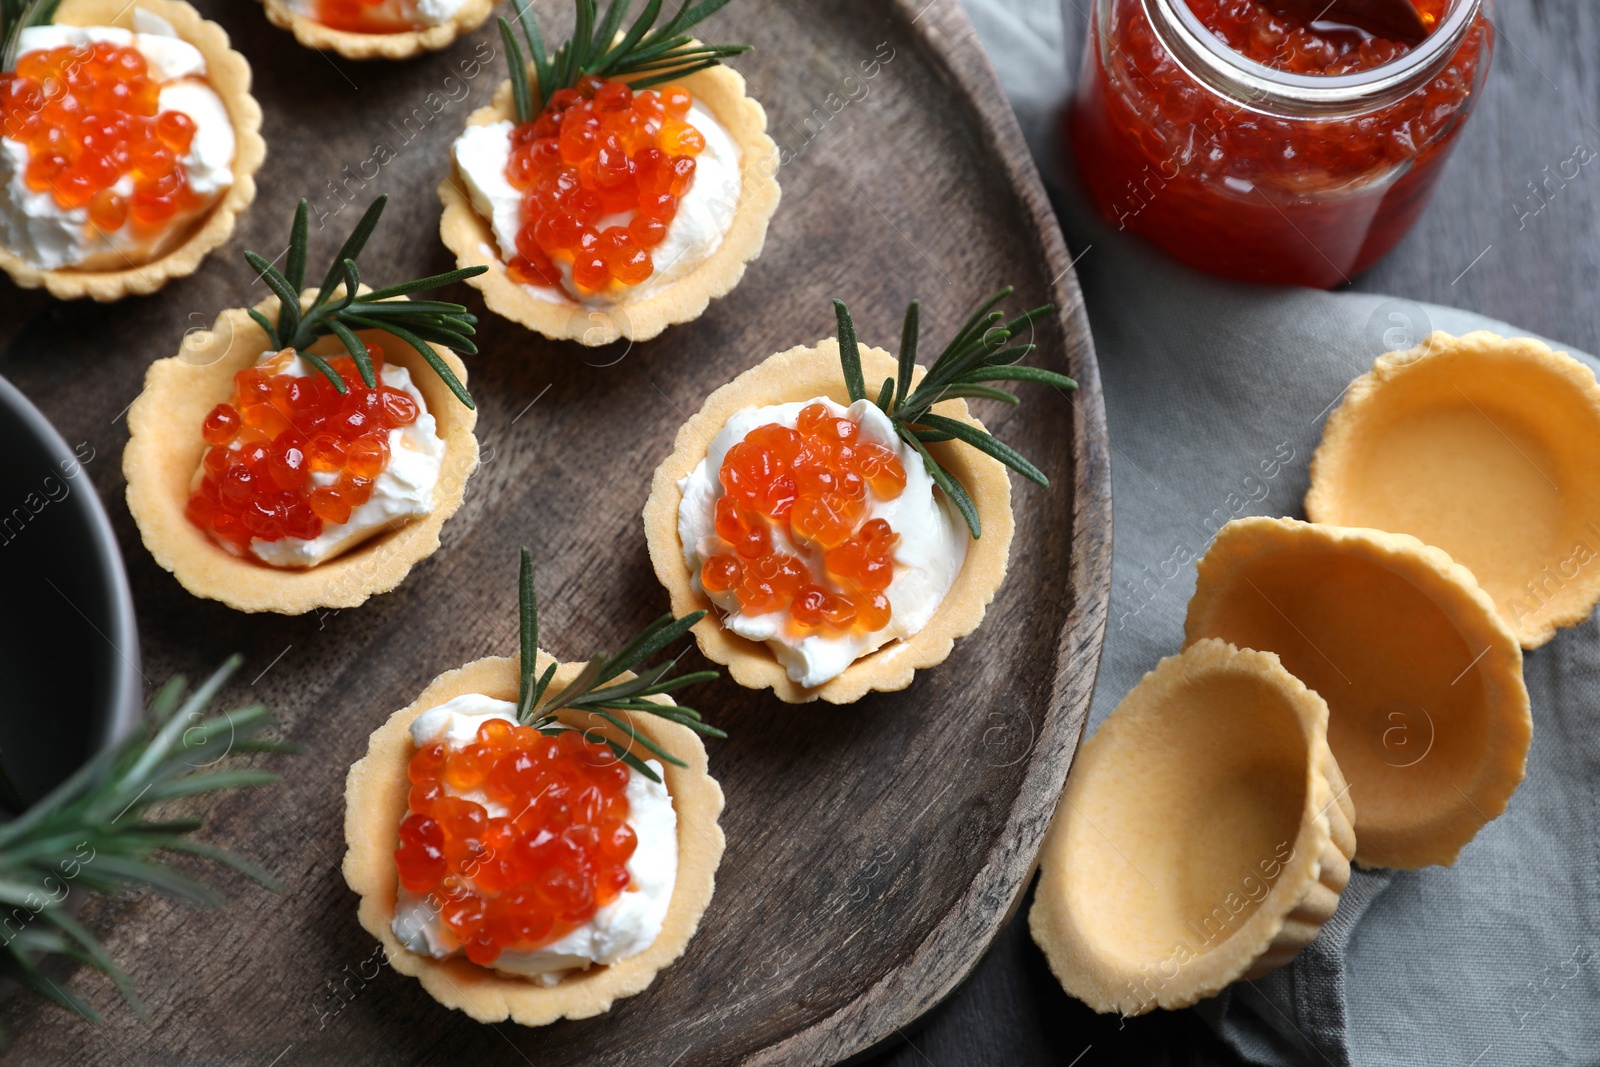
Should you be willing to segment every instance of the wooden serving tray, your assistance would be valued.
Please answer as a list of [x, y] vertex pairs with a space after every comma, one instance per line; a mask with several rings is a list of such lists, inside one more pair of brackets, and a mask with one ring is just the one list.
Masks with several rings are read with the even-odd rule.
[[[260, 699], [278, 711], [282, 735], [305, 746], [300, 757], [261, 760], [283, 772], [280, 785], [213, 801], [204, 838], [258, 861], [286, 885], [280, 897], [224, 872], [211, 872], [232, 899], [212, 913], [145, 896], [91, 905], [84, 917], [132, 974], [154, 1017], [145, 1025], [87, 968], [70, 975], [110, 1016], [98, 1030], [34, 998], [11, 998], [0, 1011], [14, 1062], [337, 1064], [826, 1064], [853, 1056], [909, 1026], [964, 980], [1020, 900], [1084, 724], [1104, 628], [1110, 576], [1109, 472], [1103, 407], [1090, 335], [1064, 242], [999, 84], [955, 0], [733, 4], [706, 25], [707, 37], [755, 44], [737, 63], [784, 149], [783, 197], [761, 260], [699, 320], [632, 348], [554, 344], [485, 313], [474, 289], [452, 293], [484, 316], [469, 385], [479, 403], [483, 462], [439, 550], [396, 591], [352, 610], [295, 617], [247, 616], [190, 596], [146, 553], [122, 499], [123, 414], [151, 361], [175, 353], [184, 333], [267, 295], [239, 253], [280, 253], [299, 196], [329, 213], [323, 231], [313, 222], [312, 263], [324, 264], [368, 200], [382, 190], [393, 200], [362, 264], [374, 285], [454, 266], [438, 239], [436, 185], [448, 167], [448, 145], [506, 70], [492, 24], [442, 54], [403, 64], [359, 64], [301, 49], [251, 2], [196, 0], [253, 62], [270, 154], [240, 233], [193, 277], [117, 306], [61, 305], [34, 291], [0, 290], [0, 369], [41, 406], [69, 440], [96, 450], [87, 468], [111, 512], [132, 577], [148, 680], [203, 675], [235, 650], [249, 657], [225, 695], [232, 706]], [[1040, 325], [1036, 361], [1079, 380], [1076, 397], [1025, 384], [1020, 409], [978, 401], [977, 413], [1053, 478], [1048, 491], [1013, 477], [1017, 529], [1008, 578], [981, 629], [905, 691], [846, 706], [790, 706], [722, 680], [684, 695], [733, 736], [710, 746], [713, 770], [727, 793], [727, 847], [715, 898], [685, 956], [642, 994], [598, 1018], [535, 1029], [481, 1025], [436, 1005], [415, 982], [384, 968], [341, 875], [344, 775], [371, 731], [442, 672], [481, 656], [515, 651], [516, 549], [526, 543], [538, 559], [543, 645], [564, 660], [614, 648], [667, 605], [647, 559], [640, 516], [653, 469], [708, 393], [772, 352], [832, 335], [832, 296], [850, 303], [863, 342], [894, 349], [905, 303], [922, 297], [924, 350], [931, 355], [976, 302], [1006, 282], [1018, 286], [1017, 307], [1054, 300], [1061, 313]], [[540, 0], [539, 11], [565, 34], [567, 4]]]

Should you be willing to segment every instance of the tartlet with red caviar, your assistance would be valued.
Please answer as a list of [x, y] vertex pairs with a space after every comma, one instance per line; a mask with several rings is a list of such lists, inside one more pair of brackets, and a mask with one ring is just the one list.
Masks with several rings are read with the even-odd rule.
[[639, 993], [684, 951], [713, 895], [723, 847], [721, 789], [711, 776], [701, 735], [726, 736], [664, 694], [716, 675], [712, 671], [669, 678], [672, 661], [647, 669], [641, 665], [683, 634], [698, 617], [659, 619], [616, 656], [563, 665], [539, 650], [530, 557], [523, 550], [520, 651], [515, 658], [485, 658], [443, 675], [372, 735], [366, 755], [352, 766], [347, 778], [344, 877], [360, 898], [359, 917], [397, 971], [416, 977], [433, 998], [482, 1022], [512, 1021], [529, 1026], [605, 1013], [616, 999]]
[[478, 29], [491, 14], [495, 0], [336, 0], [263, 0], [267, 17], [276, 26], [289, 30], [300, 44], [313, 49], [334, 52], [346, 58], [403, 60], [448, 47], [460, 36]]
[[1036, 347], [1010, 340], [1051, 309], [1047, 304], [1007, 321], [996, 307], [1011, 291], [1008, 287], [978, 310], [927, 370], [915, 365], [919, 304], [909, 306], [898, 359], [877, 348], [859, 348], [848, 310], [837, 300], [838, 337], [776, 354], [711, 394], [702, 409], [679, 430], [672, 454], [657, 468], [643, 517], [652, 563], [677, 612], [717, 609], [693, 629], [703, 652], [749, 688], [771, 688], [783, 701], [850, 703], [872, 690], [893, 691], [909, 686], [916, 670], [943, 662], [956, 640], [976, 629], [1004, 578], [1013, 528], [1007, 467], [1044, 486], [1044, 472], [989, 434], [967, 408], [968, 396], [1017, 403], [1017, 397], [988, 383], [1028, 381], [1075, 389], [1074, 381], [1051, 371], [1014, 365]]
[[187, 276], [233, 232], [236, 218], [255, 197], [255, 174], [264, 159], [260, 107], [251, 94], [251, 69], [221, 28], [181, 0], [37, 0], [0, 16], [5, 47], [0, 66], [0, 203], [0, 265], [21, 288], [43, 287], [58, 299], [90, 298], [103, 302], [156, 291], [171, 278]]
[[414, 564], [438, 548], [440, 528], [461, 504], [467, 479], [477, 465], [476, 413], [465, 387], [466, 371], [455, 351], [473, 353], [474, 320], [459, 304], [407, 299], [407, 294], [454, 283], [471, 272], [458, 271], [375, 290], [361, 284], [355, 261], [384, 208], [380, 196], [348, 237], [320, 288], [301, 291], [306, 268], [307, 204], [301, 201], [283, 271], [252, 252], [245, 256], [276, 295], [253, 308], [224, 311], [212, 329], [187, 336], [178, 355], [151, 364], [143, 391], [128, 410], [130, 437], [123, 459], [129, 508], [153, 557], [195, 595], [222, 601], [239, 610], [297, 614], [321, 607], [352, 607], [399, 584]]
[[699, 44], [686, 31], [723, 4], [685, 6], [658, 26], [659, 5], [652, 5], [623, 33], [629, 2], [622, 0], [597, 21], [594, 0], [578, 0], [577, 32], [549, 57], [538, 27], [521, 0], [513, 0], [529, 47], [525, 53], [506, 19], [499, 20], [512, 77], [498, 88], [490, 105], [474, 112], [452, 149], [454, 168], [438, 189], [444, 209], [439, 232], [461, 266], [484, 265], [489, 271], [474, 282], [492, 311], [553, 339], [600, 345], [622, 338], [641, 341], [702, 314], [711, 300], [729, 293], [761, 250], [779, 198], [777, 152], [761, 105], [746, 95], [744, 78], [719, 62], [747, 46]]

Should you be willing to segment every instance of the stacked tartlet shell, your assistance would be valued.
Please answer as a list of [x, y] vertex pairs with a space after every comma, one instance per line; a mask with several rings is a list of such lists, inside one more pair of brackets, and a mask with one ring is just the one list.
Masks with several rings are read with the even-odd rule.
[[[218, 600], [240, 611], [300, 614], [318, 608], [348, 608], [396, 587], [415, 564], [439, 548], [441, 527], [461, 506], [467, 480], [477, 465], [476, 410], [466, 409], [414, 348], [381, 330], [356, 331], [364, 340], [381, 344], [386, 362], [407, 368], [435, 420], [445, 451], [430, 513], [411, 518], [397, 529], [379, 533], [335, 557], [307, 569], [280, 568], [232, 555], [188, 518], [185, 511], [195, 473], [208, 447], [199, 430], [206, 414], [229, 397], [236, 372], [254, 365], [274, 345], [244, 309], [230, 309], [219, 316], [211, 330], [187, 335], [178, 355], [154, 362], [147, 371], [144, 389], [128, 410], [129, 441], [122, 457], [129, 508], [154, 559], [195, 596]], [[430, 345], [464, 384], [467, 369], [452, 351]], [[345, 352], [336, 338], [325, 337], [310, 349], [319, 355]], [[277, 315], [278, 299], [270, 297], [254, 308], [271, 320]], [[306, 290], [301, 305], [309, 307], [317, 292]]]
[[[1004, 465], [976, 449], [955, 441], [927, 445], [933, 458], [967, 489], [978, 510], [983, 536], [968, 541], [965, 560], [954, 582], [928, 623], [910, 637], [890, 643], [854, 661], [843, 672], [818, 687], [804, 688], [793, 682], [768, 645], [732, 634], [721, 622], [718, 607], [696, 587], [679, 537], [678, 520], [683, 493], [678, 484], [705, 459], [711, 443], [732, 415], [744, 409], [827, 397], [845, 406], [852, 403], [841, 376], [838, 341], [826, 338], [814, 346], [800, 346], [774, 355], [713, 392], [700, 410], [680, 428], [671, 454], [657, 467], [643, 516], [649, 552], [657, 576], [670, 594], [673, 614], [680, 616], [702, 609], [709, 612], [692, 630], [706, 658], [726, 666], [735, 682], [750, 689], [771, 688], [780, 701], [801, 703], [819, 699], [838, 704], [854, 702], [870, 691], [896, 691], [909, 686], [916, 670], [937, 665], [949, 656], [955, 640], [976, 630], [1004, 578], [1013, 528], [1009, 480]], [[860, 354], [865, 381], [877, 383], [898, 373], [896, 360], [880, 348], [861, 347]], [[982, 429], [961, 398], [935, 404], [934, 412]], [[912, 383], [921, 379], [922, 369], [917, 367]]]
[[1031, 931], [1064, 989], [1098, 1011], [1132, 1015], [1187, 1006], [1239, 979], [1255, 977], [1285, 963], [1312, 941], [1333, 913], [1348, 879], [1355, 841], [1349, 792], [1327, 744], [1328, 708], [1321, 698], [1283, 668], [1276, 656], [1206, 639], [1163, 661], [1138, 684], [1081, 750], [1039, 861], [1042, 873], [1029, 919]]
[[374, 59], [402, 60], [446, 48], [463, 34], [472, 32], [487, 20], [494, 7], [494, 0], [465, 0], [454, 14], [445, 22], [401, 32], [365, 33], [335, 29], [290, 9], [282, 0], [263, 0], [267, 17], [275, 25], [291, 31], [298, 42], [308, 48], [334, 52], [346, 58], [357, 60]]
[[[711, 256], [692, 271], [639, 299], [612, 304], [581, 304], [562, 292], [553, 299], [538, 295], [510, 277], [488, 220], [478, 213], [462, 178], [452, 162], [450, 173], [437, 187], [443, 210], [440, 237], [456, 256], [458, 267], [487, 266], [487, 272], [467, 282], [482, 291], [487, 308], [553, 340], [570, 340], [594, 347], [622, 339], [641, 341], [658, 336], [667, 326], [697, 319], [714, 299], [728, 294], [742, 278], [747, 265], [761, 253], [768, 225], [780, 199], [777, 146], [766, 132], [767, 117], [761, 104], [746, 94], [743, 76], [721, 64], [677, 80], [717, 119], [740, 150], [741, 185], [728, 230]], [[516, 120], [509, 79], [497, 88], [490, 104], [471, 113], [468, 127]], [[531, 65], [527, 74], [531, 85], [537, 82]]]
[[182, 0], [63, 0], [53, 19], [56, 24], [76, 26], [109, 26], [133, 30], [133, 10], [138, 7], [170, 23], [180, 38], [200, 50], [208, 67], [204, 78], [221, 99], [232, 122], [236, 143], [232, 183], [203, 216], [186, 224], [187, 230], [177, 243], [149, 262], [108, 270], [39, 268], [12, 250], [0, 245], [0, 266], [19, 287], [44, 288], [57, 299], [90, 298], [102, 303], [155, 292], [172, 279], [193, 274], [207, 254], [229, 240], [239, 215], [256, 197], [255, 175], [265, 157], [265, 143], [260, 133], [262, 110], [250, 92], [252, 71], [243, 56], [230, 48], [227, 33]]
[[1330, 743], [1350, 783], [1357, 810], [1357, 861], [1363, 865], [1408, 868], [1454, 863], [1462, 847], [1502, 811], [1523, 776], [1532, 727], [1520, 647], [1470, 573], [1442, 552], [1407, 535], [1251, 517], [1229, 523], [1202, 560], [1185, 627], [1187, 643], [1215, 638], [1276, 653], [1289, 671], [1322, 694], [1331, 712]]
[[[476, 965], [463, 957], [436, 959], [406, 950], [392, 930], [399, 884], [393, 855], [408, 802], [408, 765], [414, 750], [409, 727], [420, 714], [458, 696], [473, 693], [514, 702], [519, 694], [519, 660], [492, 656], [437, 677], [411, 706], [393, 714], [371, 737], [366, 755], [351, 767], [347, 780], [343, 874], [360, 899], [359, 921], [382, 945], [389, 962], [398, 972], [416, 977], [435, 1000], [485, 1023], [510, 1019], [524, 1026], [542, 1026], [561, 1018], [582, 1019], [608, 1011], [615, 1000], [642, 992], [660, 970], [681, 957], [713, 895], [725, 837], [717, 821], [723, 808], [723, 792], [709, 773], [707, 755], [700, 737], [690, 729], [654, 716], [617, 713], [639, 733], [686, 763], [686, 768], [665, 764], [662, 775], [677, 816], [678, 870], [666, 918], [657, 939], [641, 953], [570, 975], [550, 986]], [[597, 731], [626, 744], [627, 736], [599, 719], [570, 720], [564, 710], [562, 719], [590, 733]], [[584, 664], [561, 664], [551, 682], [553, 692], [576, 678]], [[541, 674], [555, 660], [540, 651], [536, 665]]]
[[1370, 372], [1356, 379], [1329, 419], [1311, 465], [1311, 482], [1305, 503], [1307, 516], [1317, 522], [1370, 527], [1411, 534], [1444, 550], [1472, 572], [1525, 649], [1540, 647], [1560, 628], [1587, 620], [1600, 598], [1600, 468], [1592, 454], [1600, 434], [1600, 388], [1590, 367], [1537, 341], [1477, 331], [1458, 338], [1438, 331], [1412, 350], [1381, 356]]
[[[1265, 518], [1229, 522], [1200, 562], [1181, 655], [1164, 660], [1127, 695], [1078, 755], [1041, 860], [1042, 874], [1029, 924], [1065, 989], [1097, 1010], [1130, 1014], [1185, 1005], [1289, 962], [1334, 913], [1351, 864], [1405, 868], [1451, 864], [1486, 823], [1501, 814], [1523, 776], [1532, 727], [1520, 647], [1468, 570], [1408, 535]], [[1296, 841], [1269, 893], [1240, 895], [1235, 884], [1272, 838]], [[1284, 740], [1285, 708], [1301, 723], [1292, 748]], [[1292, 795], [1285, 783], [1304, 774], [1303, 792]]]

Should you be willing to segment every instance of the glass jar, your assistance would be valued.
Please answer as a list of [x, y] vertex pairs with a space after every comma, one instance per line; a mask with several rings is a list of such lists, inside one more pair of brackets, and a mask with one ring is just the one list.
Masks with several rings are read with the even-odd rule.
[[[1386, 253], [1413, 226], [1482, 87], [1494, 41], [1483, 0], [1439, 0], [1432, 32], [1412, 49], [1359, 34], [1360, 48], [1326, 68], [1340, 73], [1305, 73], [1328, 56], [1311, 54], [1305, 30], [1282, 34], [1283, 21], [1254, 0], [1096, 0], [1078, 90], [1066, 116], [1079, 173], [1105, 218], [1151, 240], [1198, 269], [1253, 281], [1328, 287], [1347, 281]], [[1251, 17], [1245, 41], [1257, 53], [1272, 47], [1271, 65], [1247, 57], [1207, 27], [1214, 24], [1235, 30]]]

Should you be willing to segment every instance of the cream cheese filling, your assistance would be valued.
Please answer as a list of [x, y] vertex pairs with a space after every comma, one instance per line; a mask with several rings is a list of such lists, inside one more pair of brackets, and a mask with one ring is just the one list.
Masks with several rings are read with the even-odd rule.
[[[39, 269], [119, 270], [139, 266], [161, 256], [186, 236], [194, 220], [207, 213], [233, 181], [232, 168], [237, 148], [234, 126], [223, 101], [205, 80], [206, 63], [199, 49], [178, 37], [170, 24], [144, 10], [134, 9], [135, 32], [115, 27], [34, 26], [20, 31], [19, 54], [65, 46], [80, 47], [100, 41], [137, 49], [147, 60], [149, 76], [160, 84], [159, 109], [183, 112], [195, 122], [195, 133], [188, 152], [180, 160], [190, 187], [202, 201], [190, 212], [177, 214], [155, 231], [138, 226], [131, 217], [118, 230], [107, 232], [91, 224], [88, 207], [61, 208], [50, 190], [34, 190], [25, 179], [31, 153], [28, 145], [5, 135], [0, 141], [0, 241]], [[110, 188], [126, 199], [134, 195], [134, 179], [125, 175]]]
[[[634, 829], [637, 845], [626, 865], [631, 883], [616, 899], [598, 909], [588, 922], [538, 950], [503, 950], [491, 967], [496, 970], [527, 977], [552, 986], [568, 974], [596, 964], [607, 965], [645, 950], [658, 937], [671, 901], [678, 863], [676, 814], [666, 787], [631, 768], [626, 793], [629, 804], [628, 825]], [[515, 723], [515, 704], [474, 693], [462, 695], [423, 713], [411, 725], [412, 740], [418, 748], [442, 739], [453, 751], [474, 742], [479, 726], [493, 718]], [[440, 916], [440, 903], [400, 885], [392, 928], [397, 938], [412, 952], [441, 959], [459, 953], [462, 948]], [[479, 790], [458, 791], [446, 785], [446, 791], [484, 806], [491, 818], [505, 817], [509, 811]], [[645, 763], [660, 777], [662, 766], [653, 759]]]
[[[703, 105], [696, 101], [685, 120], [702, 134], [706, 146], [696, 158], [696, 171], [662, 242], [650, 250], [655, 272], [643, 282], [631, 287], [612, 282], [607, 288], [593, 292], [582, 291], [572, 280], [571, 262], [555, 262], [564, 280], [561, 288], [523, 284], [524, 291], [550, 301], [571, 300], [590, 307], [614, 306], [646, 297], [693, 271], [716, 251], [731, 226], [739, 201], [741, 188], [740, 151], [730, 134]], [[506, 178], [514, 122], [506, 120], [467, 128], [453, 144], [454, 157], [475, 209], [490, 225], [497, 246], [489, 251], [506, 264], [517, 255], [516, 238], [524, 223], [521, 194]], [[602, 217], [594, 228], [626, 225], [637, 212], [630, 211]]]
[[[925, 626], [949, 591], [966, 557], [968, 528], [941, 494], [936, 499], [933, 485], [919, 454], [901, 441], [891, 422], [876, 405], [863, 399], [846, 408], [823, 396], [812, 400], [745, 409], [733, 414], [711, 443], [706, 457], [678, 484], [682, 493], [678, 522], [680, 543], [693, 577], [690, 585], [724, 610], [723, 626], [742, 637], [767, 643], [794, 683], [810, 689], [838, 676], [855, 660], [897, 639], [909, 638]], [[718, 476], [726, 452], [757, 427], [773, 423], [794, 428], [801, 409], [812, 403], [823, 403], [835, 417], [847, 417], [859, 423], [861, 440], [875, 442], [895, 451], [907, 475], [904, 491], [891, 501], [869, 496], [870, 504], [861, 522], [881, 517], [900, 537], [893, 554], [895, 573], [886, 591], [892, 612], [888, 627], [877, 631], [817, 632], [795, 635], [786, 610], [752, 615], [742, 612], [735, 592], [709, 593], [700, 582], [701, 564], [724, 545], [714, 530], [714, 507], [724, 491]], [[821, 573], [821, 553], [813, 546], [796, 544], [782, 523], [771, 528], [774, 549], [801, 557], [816, 575]]]

